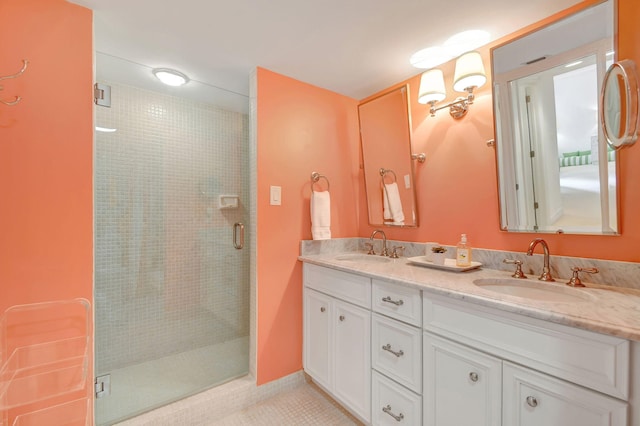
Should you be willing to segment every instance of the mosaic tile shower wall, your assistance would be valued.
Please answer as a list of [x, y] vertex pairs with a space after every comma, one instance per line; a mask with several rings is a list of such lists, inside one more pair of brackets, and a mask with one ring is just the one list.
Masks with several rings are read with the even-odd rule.
[[[249, 335], [249, 237], [243, 250], [235, 250], [232, 241], [234, 223], [243, 222], [249, 231], [249, 147], [249, 121], [247, 115], [223, 110], [206, 104], [108, 82], [112, 89], [112, 107], [96, 107], [96, 125], [117, 130], [110, 133], [96, 132], [95, 163], [95, 239], [96, 371], [100, 374], [129, 365]], [[219, 209], [218, 198], [222, 194], [239, 194], [239, 207], [235, 209]]]

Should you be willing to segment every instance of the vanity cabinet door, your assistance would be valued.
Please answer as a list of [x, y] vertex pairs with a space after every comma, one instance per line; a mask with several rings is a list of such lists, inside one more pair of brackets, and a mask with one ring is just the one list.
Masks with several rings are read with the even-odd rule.
[[563, 381], [505, 361], [503, 368], [503, 417], [505, 425], [522, 426], [627, 426], [627, 404], [619, 400]]
[[304, 354], [303, 359], [305, 371], [312, 376], [315, 381], [327, 389], [330, 389], [329, 375], [330, 369], [330, 346], [331, 342], [330, 337], [332, 305], [330, 297], [309, 289], [304, 289], [304, 341], [303, 350]]
[[334, 304], [335, 309], [332, 314], [335, 322], [334, 346], [334, 392], [337, 398], [349, 405], [358, 415], [368, 422], [370, 421], [371, 383], [370, 341], [371, 329], [371, 315], [370, 311], [335, 299]]
[[[501, 408], [502, 382], [501, 378], [502, 360], [428, 333], [424, 333], [423, 340], [424, 365], [423, 396], [424, 405], [423, 416], [425, 425], [434, 426], [501, 426]], [[549, 426], [544, 423], [539, 423], [538, 426]], [[506, 425], [515, 425], [507, 421]]]

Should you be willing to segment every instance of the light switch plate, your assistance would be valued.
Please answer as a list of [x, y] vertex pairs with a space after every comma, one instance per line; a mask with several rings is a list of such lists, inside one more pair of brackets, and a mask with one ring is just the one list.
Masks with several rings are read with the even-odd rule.
[[279, 186], [270, 186], [270, 205], [281, 205], [281, 187]]

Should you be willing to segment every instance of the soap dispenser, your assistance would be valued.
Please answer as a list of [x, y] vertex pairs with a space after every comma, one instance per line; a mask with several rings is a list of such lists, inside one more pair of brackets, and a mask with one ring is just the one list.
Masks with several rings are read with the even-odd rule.
[[461, 267], [466, 267], [471, 265], [471, 249], [467, 243], [467, 234], [461, 234], [461, 238], [459, 243], [457, 244], [456, 251], [456, 266]]

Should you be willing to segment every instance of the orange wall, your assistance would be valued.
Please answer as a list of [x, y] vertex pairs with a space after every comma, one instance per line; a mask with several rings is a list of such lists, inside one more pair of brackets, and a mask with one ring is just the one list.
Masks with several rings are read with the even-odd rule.
[[13, 305], [74, 298], [92, 299], [93, 246], [92, 241], [92, 139], [92, 12], [61, 0], [2, 0], [0, 4], [0, 75], [12, 74], [19, 70], [23, 58], [31, 61], [26, 73], [17, 79], [1, 81], [4, 88], [0, 93], [0, 99], [13, 99], [14, 94], [22, 96], [22, 103], [12, 107], [0, 104], [0, 260], [0, 314]]
[[22, 78], [2, 81], [1, 99], [21, 95], [23, 102], [13, 107], [0, 105], [0, 192], [2, 207], [0, 211], [0, 312], [15, 304], [81, 297], [92, 299], [92, 202], [92, 140], [92, 17], [90, 11], [61, 0], [8, 0], [0, 2], [0, 38], [3, 42], [0, 58], [0, 75], [13, 73], [19, 69], [23, 58], [31, 62]]
[[[257, 166], [257, 374], [258, 385], [302, 369], [302, 267], [297, 260], [300, 240], [311, 239], [309, 202], [310, 194], [310, 175], [314, 170], [328, 177], [331, 185], [331, 226], [332, 238], [351, 237], [357, 236], [357, 204], [360, 177], [358, 167], [359, 143], [357, 128], [357, 101], [274, 73], [264, 69], [258, 69]], [[282, 186], [282, 206], [269, 206], [270, 185]]]
[[[499, 230], [499, 220], [495, 150], [484, 143], [494, 137], [493, 114], [490, 81], [477, 92], [476, 101], [465, 118], [453, 121], [446, 110], [440, 111], [433, 118], [429, 116], [428, 106], [416, 103], [420, 74], [409, 80], [412, 115], [414, 152], [426, 152], [427, 162], [417, 166], [416, 188], [418, 193], [420, 226], [416, 229], [386, 229], [387, 236], [395, 239], [413, 241], [436, 241], [446, 244], [456, 244], [461, 233], [467, 233], [472, 246], [502, 250], [524, 251], [535, 234], [527, 233], [507, 233]], [[560, 255], [630, 261], [640, 261], [640, 191], [637, 184], [640, 180], [640, 146], [622, 149], [619, 162], [621, 182], [620, 199], [622, 236], [597, 236], [544, 234], [553, 254]], [[631, 58], [640, 64], [640, 34], [635, 27], [640, 15], [640, 6], [636, 0], [620, 0], [619, 11], [618, 58]], [[360, 194], [360, 236], [368, 236], [373, 228], [367, 225], [364, 194]], [[454, 65], [453, 61], [442, 65], [447, 89], [452, 87]], [[489, 46], [481, 50], [488, 74], [490, 69]], [[589, 0], [568, 10], [572, 11], [596, 2]], [[550, 18], [518, 33], [523, 33], [551, 20]], [[446, 103], [458, 96], [450, 92]], [[504, 42], [506, 38], [493, 44]]]

